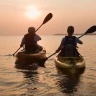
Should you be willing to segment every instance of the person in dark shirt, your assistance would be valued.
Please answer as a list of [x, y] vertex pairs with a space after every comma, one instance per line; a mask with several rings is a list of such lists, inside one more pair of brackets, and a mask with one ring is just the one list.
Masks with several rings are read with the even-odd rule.
[[73, 36], [74, 31], [74, 27], [73, 26], [69, 26], [67, 29], [68, 36], [63, 37], [63, 38], [60, 45], [56, 51], [57, 54], [60, 50], [61, 52], [60, 51], [59, 55], [67, 57], [65, 56], [70, 56], [68, 57], [72, 56], [76, 56], [75, 57], [80, 55], [78, 51], [77, 50], [77, 42], [79, 44], [83, 44], [83, 43], [80, 39], [75, 36]]

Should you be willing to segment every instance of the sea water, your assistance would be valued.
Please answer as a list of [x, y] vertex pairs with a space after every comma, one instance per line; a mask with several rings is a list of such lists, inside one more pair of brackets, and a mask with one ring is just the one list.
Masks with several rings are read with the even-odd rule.
[[[11, 55], [19, 48], [23, 35], [1, 35], [0, 38], [0, 96], [96, 96], [96, 35], [87, 35], [80, 38], [83, 42], [83, 45], [78, 45], [79, 49], [78, 49], [80, 53], [83, 57], [85, 59], [86, 65], [85, 71], [82, 74], [78, 75], [70, 75], [58, 72], [57, 68], [55, 66], [54, 58], [55, 58], [57, 54], [56, 54], [48, 59], [45, 63], [46, 68], [42, 67], [38, 67], [38, 69], [34, 71], [20, 68], [19, 69], [15, 67], [15, 64], [16, 58]], [[46, 49], [46, 56], [48, 56], [55, 52], [55, 51], [58, 47], [61, 41], [64, 36], [62, 35], [41, 35], [42, 40], [38, 43]]]

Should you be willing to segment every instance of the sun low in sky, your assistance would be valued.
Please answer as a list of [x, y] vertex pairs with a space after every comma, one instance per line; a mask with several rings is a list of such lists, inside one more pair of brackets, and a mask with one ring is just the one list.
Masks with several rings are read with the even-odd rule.
[[[25, 34], [27, 29], [29, 26], [33, 26], [37, 28], [41, 24], [48, 13], [52, 13], [53, 14], [53, 18], [41, 28], [40, 27], [40, 31], [37, 33], [44, 34], [61, 34], [66, 33], [67, 27], [71, 25], [75, 27], [75, 33], [82, 33], [86, 31], [90, 26], [95, 25], [96, 25], [96, 0], [4, 0], [0, 0], [0, 34]], [[55, 3], [53, 2], [55, 1]]]
[[34, 5], [29, 5], [31, 6], [27, 6], [26, 9], [25, 16], [29, 18], [34, 20], [35, 19], [39, 18], [41, 16], [42, 12], [42, 11], [38, 9], [38, 7]]

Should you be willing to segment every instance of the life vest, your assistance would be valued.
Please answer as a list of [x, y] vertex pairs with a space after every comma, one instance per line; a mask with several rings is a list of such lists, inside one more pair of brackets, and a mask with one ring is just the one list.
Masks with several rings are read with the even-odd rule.
[[35, 43], [34, 39], [34, 35], [32, 34], [26, 34], [25, 36], [24, 34], [25, 44], [25, 48], [26, 50], [34, 48], [35, 46], [34, 41]]
[[76, 37], [75, 36], [69, 37], [70, 36], [65, 36], [65, 42], [63, 44], [64, 46], [62, 50], [61, 49], [61, 54], [64, 56], [72, 57], [70, 56], [74, 57], [72, 56], [78, 56], [79, 55], [76, 48], [77, 44], [76, 43]]
[[69, 37], [70, 36], [65, 36], [65, 39], [64, 46], [68, 44], [70, 44], [74, 46], [75, 47], [76, 47], [76, 43], [75, 40], [76, 42], [76, 37], [75, 36]]

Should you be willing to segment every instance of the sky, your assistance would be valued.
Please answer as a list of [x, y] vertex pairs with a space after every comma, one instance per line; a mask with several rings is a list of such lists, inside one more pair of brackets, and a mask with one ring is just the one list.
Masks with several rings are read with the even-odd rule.
[[37, 34], [43, 34], [47, 35], [54, 34], [66, 34], [67, 27], [71, 25], [74, 26], [75, 30], [75, 33], [83, 33], [90, 27], [94, 25], [96, 25], [96, 0], [0, 0], [0, 34], [26, 34], [28, 29], [28, 27], [34, 26], [37, 29], [42, 23], [44, 19], [48, 13], [52, 13], [53, 15], [52, 19], [42, 26], [37, 32]]

